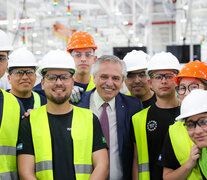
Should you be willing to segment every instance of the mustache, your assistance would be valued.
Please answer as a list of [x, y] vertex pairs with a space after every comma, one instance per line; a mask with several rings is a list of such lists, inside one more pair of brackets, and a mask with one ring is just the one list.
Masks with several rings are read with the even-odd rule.
[[106, 88], [114, 90], [116, 90], [116, 87], [114, 86], [102, 85], [101, 88]]

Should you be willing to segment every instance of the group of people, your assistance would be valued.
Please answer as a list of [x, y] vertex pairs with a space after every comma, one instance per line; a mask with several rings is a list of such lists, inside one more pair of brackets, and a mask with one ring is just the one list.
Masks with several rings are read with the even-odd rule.
[[[126, 55], [123, 60], [113, 55], [103, 55], [97, 58], [96, 53], [97, 46], [92, 36], [86, 32], [75, 32], [70, 38], [66, 51], [60, 50], [51, 50], [44, 56], [38, 67], [34, 56], [29, 50], [22, 48], [12, 51], [12, 47], [5, 32], [0, 30], [0, 78], [8, 71], [8, 80], [12, 88], [5, 91], [0, 88], [0, 179], [5, 180], [62, 179], [71, 179], [84, 180], [88, 179], [133, 180], [187, 179], [198, 180], [207, 178], [207, 167], [205, 162], [207, 158], [207, 100], [207, 90], [207, 64], [196, 60], [187, 64], [181, 69], [178, 59], [170, 53], [162, 52], [156, 54], [150, 58], [145, 52], [133, 50]], [[41, 83], [34, 87], [36, 79], [36, 70], [42, 76]], [[120, 92], [124, 82], [130, 93], [124, 94]]]

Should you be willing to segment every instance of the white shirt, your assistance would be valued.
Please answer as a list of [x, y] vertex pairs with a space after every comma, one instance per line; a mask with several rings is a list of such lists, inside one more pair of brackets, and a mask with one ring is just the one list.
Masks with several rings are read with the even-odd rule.
[[[123, 179], [123, 175], [121, 161], [119, 154], [118, 144], [117, 127], [116, 112], [115, 103], [115, 99], [114, 97], [111, 101], [107, 102], [109, 105], [106, 109], [109, 121], [109, 125], [110, 143], [110, 180], [121, 180]], [[95, 92], [91, 94], [90, 101], [90, 108], [95, 115], [96, 115], [99, 119], [101, 114], [103, 107], [102, 109], [102, 105], [104, 102], [95, 89]]]

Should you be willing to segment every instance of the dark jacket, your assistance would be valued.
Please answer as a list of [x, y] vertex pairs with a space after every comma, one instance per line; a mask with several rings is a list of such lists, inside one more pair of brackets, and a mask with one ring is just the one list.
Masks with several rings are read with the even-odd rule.
[[[117, 128], [118, 142], [119, 152], [122, 164], [123, 170], [123, 174], [124, 180], [128, 180], [132, 179], [132, 167], [133, 157], [134, 147], [133, 145], [134, 139], [132, 135], [134, 134], [133, 131], [131, 118], [133, 114], [143, 109], [143, 108], [142, 104], [140, 100], [136, 98], [122, 94], [123, 93], [118, 93], [118, 94], [115, 98], [116, 117], [117, 123]], [[90, 97], [91, 93], [96, 90], [94, 88], [93, 90], [83, 93], [81, 100], [78, 105], [79, 107], [83, 107], [89, 109]]]

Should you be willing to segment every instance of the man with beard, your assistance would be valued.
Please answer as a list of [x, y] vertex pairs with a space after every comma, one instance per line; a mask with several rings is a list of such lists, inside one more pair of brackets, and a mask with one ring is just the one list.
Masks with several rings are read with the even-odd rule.
[[43, 77], [41, 83], [47, 98], [47, 104], [37, 109], [31, 111], [30, 116], [21, 121], [17, 148], [18, 158], [18, 170], [21, 179], [27, 180], [38, 179], [43, 180], [47, 179], [50, 180], [54, 179], [58, 180], [67, 179], [76, 180], [89, 179], [97, 179], [104, 180], [108, 175], [108, 167], [107, 146], [98, 120], [91, 110], [81, 108], [73, 106], [68, 102], [73, 88], [74, 80], [72, 78], [75, 72], [75, 66], [74, 61], [71, 55], [64, 51], [58, 50], [51, 51], [44, 56], [39, 72]]
[[143, 104], [144, 109], [145, 108], [149, 106], [154, 102], [156, 101], [156, 97], [154, 92], [150, 89], [149, 80], [149, 76], [148, 78], [146, 72], [147, 68], [147, 65], [149, 57], [147, 54], [140, 50], [140, 51], [133, 50], [132, 52], [127, 53], [123, 60], [125, 63], [127, 67], [127, 79], [126, 77], [125, 83], [130, 93], [126, 94], [137, 98], [141, 100]]
[[169, 53], [162, 52], [154, 55], [149, 62], [147, 72], [150, 78], [150, 84], [152, 88], [156, 95], [156, 102], [149, 107], [134, 115], [132, 118], [134, 128], [134, 132], [137, 146], [139, 170], [139, 179], [150, 180], [148, 179], [155, 180], [162, 179], [162, 167], [157, 164], [158, 159], [161, 152], [162, 145], [164, 138], [169, 126], [174, 123], [174, 119], [179, 115], [179, 102], [176, 97], [175, 85], [174, 78], [179, 71], [180, 65], [176, 57]]
[[[109, 148], [108, 151], [110, 163], [110, 171], [109, 180], [127, 180], [132, 179], [133, 156], [134, 150], [134, 142], [131, 136], [132, 128], [131, 120], [131, 116], [142, 109], [142, 104], [140, 100], [130, 96], [125, 95], [119, 92], [127, 73], [125, 63], [115, 56], [111, 55], [103, 55], [97, 59], [94, 65], [94, 81], [96, 88], [88, 92], [84, 93], [80, 102], [78, 105], [85, 108], [90, 108], [99, 118], [103, 131], [107, 143]], [[104, 111], [107, 118], [103, 118]], [[136, 170], [134, 176], [138, 175]]]

